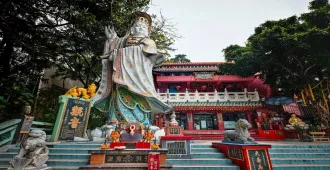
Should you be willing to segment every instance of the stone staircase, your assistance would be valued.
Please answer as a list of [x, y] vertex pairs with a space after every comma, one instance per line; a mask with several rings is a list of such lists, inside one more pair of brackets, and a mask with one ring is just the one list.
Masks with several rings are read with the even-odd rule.
[[211, 144], [192, 144], [191, 147], [192, 159], [167, 159], [167, 164], [172, 164], [173, 168], [173, 170], [226, 170], [239, 170], [239, 166], [233, 165], [231, 160], [226, 158], [224, 154], [219, 152], [216, 148], [212, 148]]
[[272, 145], [272, 149], [269, 150], [271, 159], [273, 166], [274, 170], [330, 170], [330, 143], [292, 143], [290, 142], [286, 144], [276, 144]]
[[[209, 140], [218, 141], [222, 141], [224, 137], [223, 132], [224, 131], [208, 130], [201, 130], [199, 131], [203, 133], [200, 133], [196, 134], [195, 131], [185, 130], [184, 133], [185, 135], [193, 137], [192, 138], [192, 140], [202, 140], [211, 141]], [[253, 138], [257, 141], [273, 141], [282, 140], [280, 139], [272, 139], [260, 136], [257, 134], [257, 130], [249, 130], [249, 134], [250, 133], [252, 138]]]
[[[87, 165], [89, 163], [90, 155], [89, 153], [88, 155], [88, 149], [100, 148], [100, 144], [88, 144], [66, 143], [59, 143], [61, 144], [49, 145], [48, 145], [50, 153], [49, 154], [49, 159], [47, 162], [48, 166], [53, 168], [53, 170], [77, 170], [81, 166]], [[9, 162], [18, 152], [19, 151], [19, 147], [15, 147], [17, 148], [12, 148], [7, 151], [9, 152], [4, 153], [0, 153], [0, 170], [3, 170], [10, 166]]]
[[[285, 143], [281, 142], [272, 142], [267, 144], [273, 144], [270, 150], [270, 154], [274, 169], [275, 170], [330, 170], [330, 143], [297, 143], [289, 142]], [[239, 170], [239, 167], [232, 164], [231, 160], [225, 158], [224, 154], [219, 153], [217, 149], [211, 147], [211, 143], [192, 143], [191, 149], [192, 159], [167, 159], [167, 163], [173, 165], [173, 170], [221, 170], [225, 169], [232, 170]], [[55, 170], [74, 170], [89, 163], [90, 156], [87, 150], [97, 148], [101, 145], [99, 144], [93, 144], [63, 143], [59, 143], [61, 144], [49, 145], [50, 152], [47, 164]], [[9, 163], [13, 156], [18, 155], [19, 147], [9, 149], [8, 152], [0, 153], [0, 170], [7, 169], [10, 165]]]
[[[237, 166], [231, 164], [231, 160], [225, 158], [224, 154], [218, 152], [217, 149], [212, 148], [210, 144], [206, 145], [200, 144], [193, 144], [191, 150], [193, 159], [168, 159], [167, 163], [173, 164], [173, 170], [222, 170], [226, 169], [231, 170], [240, 170]], [[49, 158], [47, 162], [48, 166], [53, 168], [53, 170], [75, 170], [82, 166], [89, 164], [90, 155], [88, 153], [88, 149], [99, 148], [101, 144], [88, 144], [66, 143], [59, 143], [61, 144], [51, 145], [48, 146], [50, 151]], [[8, 149], [8, 152], [0, 153], [0, 170], [7, 169], [10, 165], [10, 160], [19, 152], [19, 147]]]

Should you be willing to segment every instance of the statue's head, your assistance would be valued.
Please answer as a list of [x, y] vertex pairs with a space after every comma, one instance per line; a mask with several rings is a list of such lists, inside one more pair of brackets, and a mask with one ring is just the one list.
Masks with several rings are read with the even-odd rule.
[[32, 129], [29, 133], [29, 137], [32, 137], [41, 139], [46, 140], [46, 133], [43, 131], [39, 129]]
[[248, 129], [252, 127], [252, 125], [245, 119], [239, 119], [236, 123], [236, 127], [241, 127], [239, 128]]
[[291, 114], [291, 117], [295, 118], [296, 116], [296, 114]]
[[130, 31], [131, 31], [130, 34], [135, 37], [148, 37], [150, 32], [151, 24], [152, 21], [150, 16], [147, 13], [143, 12], [139, 12], [135, 13], [135, 19]]

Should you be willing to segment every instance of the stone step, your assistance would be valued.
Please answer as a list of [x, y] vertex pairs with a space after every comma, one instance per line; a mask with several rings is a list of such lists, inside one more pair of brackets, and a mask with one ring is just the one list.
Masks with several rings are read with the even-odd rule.
[[232, 163], [233, 162], [229, 159], [215, 158], [195, 158], [193, 159], [167, 159], [167, 163], [169, 164], [176, 165], [194, 165], [199, 164], [201, 165], [205, 164], [222, 165], [231, 165]]
[[92, 148], [90, 149], [101, 148], [99, 147], [103, 144], [77, 144], [73, 143], [73, 144], [66, 143], [64, 144], [59, 144], [50, 146], [48, 147], [57, 148]]
[[0, 165], [0, 170], [8, 170], [6, 169], [12, 166], [8, 165]]
[[293, 164], [295, 165], [291, 164], [282, 164], [280, 165], [273, 165], [273, 170], [329, 170], [330, 168], [330, 164]]
[[194, 153], [209, 152], [215, 153], [219, 153], [218, 150], [219, 149], [213, 148], [191, 148], [191, 152]]
[[212, 148], [212, 145], [208, 144], [191, 144], [191, 148]]
[[317, 144], [313, 145], [272, 145], [272, 148], [330, 148], [330, 144], [326, 144], [318, 145], [320, 144]]
[[273, 165], [290, 164], [330, 164], [330, 158], [272, 158], [271, 160]]
[[53, 169], [51, 170], [79, 170], [79, 167], [81, 166], [56, 166], [51, 168]]
[[192, 158], [225, 158], [225, 155], [222, 153], [211, 153], [206, 152], [202, 153], [194, 153], [192, 154]]
[[268, 150], [270, 151], [268, 152], [273, 153], [329, 153], [330, 151], [330, 147], [329, 149], [319, 148], [273, 148]]
[[173, 166], [172, 170], [239, 170], [240, 168], [238, 166], [234, 165], [208, 165], [203, 164], [201, 165], [171, 165]]
[[[75, 153], [84, 154], [88, 154], [88, 149], [84, 148], [49, 148], [49, 152], [52, 153], [70, 153], [77, 154]], [[20, 148], [12, 148], [7, 151], [10, 152], [18, 153], [19, 149]]]
[[270, 157], [273, 159], [274, 158], [330, 158], [330, 153], [270, 153]]
[[[88, 164], [89, 163], [89, 159], [81, 159], [77, 160], [71, 159], [73, 160], [61, 159], [49, 159], [46, 163], [49, 167], [58, 166], [84, 166]], [[0, 165], [10, 165], [11, 158], [0, 158]]]
[[[81, 166], [57, 166], [56, 167], [52, 167], [51, 166], [52, 170], [79, 170], [79, 167]], [[12, 167], [8, 165], [9, 166], [0, 166], [0, 170], [7, 170], [7, 168]], [[50, 167], [49, 165], [48, 167]]]
[[[90, 154], [80, 154], [64, 153], [62, 154], [50, 153], [49, 156], [50, 159], [88, 159], [90, 158]], [[1, 153], [0, 156], [0, 158], [12, 158], [18, 154], [16, 153]]]

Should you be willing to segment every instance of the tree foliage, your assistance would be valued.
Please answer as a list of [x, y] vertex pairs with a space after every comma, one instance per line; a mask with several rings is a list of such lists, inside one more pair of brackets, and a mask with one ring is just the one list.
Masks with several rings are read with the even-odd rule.
[[190, 62], [190, 59], [187, 58], [187, 55], [183, 54], [178, 54], [173, 58], [169, 58], [167, 61], [167, 62], [172, 63], [179, 63]]
[[[119, 36], [124, 36], [135, 11], [144, 11], [149, 4], [149, 0], [131, 0], [121, 1], [111, 0], [107, 1], [99, 0], [86, 0], [82, 1], [60, 0], [31, 0], [27, 1], [7, 0], [0, 2], [1, 9], [0, 14], [0, 111], [6, 115], [14, 116], [20, 112], [19, 110], [28, 104], [33, 106], [37, 91], [40, 78], [45, 68], [56, 67], [57, 69], [56, 76], [78, 80], [85, 86], [98, 79], [101, 68], [100, 62], [95, 60], [94, 56], [102, 54], [104, 41], [105, 41], [104, 28], [107, 25], [115, 25]], [[156, 31], [152, 35], [155, 40], [159, 42], [159, 47], [166, 50], [173, 44], [174, 40], [166, 30], [163, 24], [159, 23]], [[0, 116], [0, 119], [9, 119], [13, 117]]]
[[221, 64], [219, 68], [223, 74], [236, 74], [242, 76], [250, 76], [261, 71], [267, 84], [270, 84], [272, 87], [284, 89], [289, 94], [302, 90], [308, 84], [314, 84], [316, 76], [320, 80], [329, 78], [330, 60], [330, 5], [328, 0], [312, 0], [309, 7], [310, 11], [299, 16], [293, 16], [275, 21], [267, 21], [255, 28], [254, 34], [249, 37], [245, 46], [231, 45], [224, 49], [224, 52], [226, 61], [234, 61], [235, 65], [229, 64]]

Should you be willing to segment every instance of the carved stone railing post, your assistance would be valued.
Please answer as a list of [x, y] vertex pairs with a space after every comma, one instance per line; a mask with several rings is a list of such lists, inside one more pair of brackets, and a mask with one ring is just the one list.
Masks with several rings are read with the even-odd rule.
[[225, 99], [226, 101], [230, 99], [229, 98], [228, 93], [226, 87], [224, 90], [225, 95]]
[[167, 94], [166, 93], [167, 100], [170, 98], [169, 89], [167, 88], [166, 92]]
[[254, 92], [256, 99], [257, 100], [259, 101], [260, 100], [257, 89], [256, 88]]
[[244, 95], [246, 100], [249, 100], [248, 93], [246, 88], [244, 88]]
[[208, 101], [210, 102], [214, 102], [218, 101], [223, 102], [227, 102], [228, 100], [233, 101], [259, 101], [260, 99], [258, 92], [259, 91], [249, 92], [245, 89], [244, 88], [244, 92], [228, 92], [226, 88], [223, 92], [219, 92], [216, 90], [213, 92], [198, 92], [197, 90], [194, 92], [189, 92], [187, 89], [185, 92], [177, 93], [169, 93], [169, 92], [168, 88], [165, 93], [159, 93], [161, 101], [166, 102], [168, 101], [173, 102], [197, 102], [195, 101], [204, 102]]

